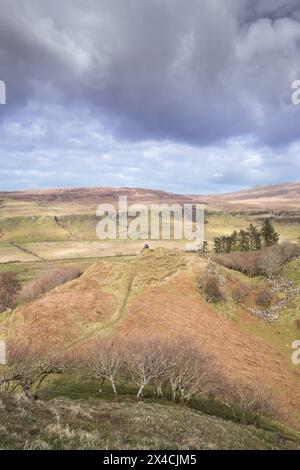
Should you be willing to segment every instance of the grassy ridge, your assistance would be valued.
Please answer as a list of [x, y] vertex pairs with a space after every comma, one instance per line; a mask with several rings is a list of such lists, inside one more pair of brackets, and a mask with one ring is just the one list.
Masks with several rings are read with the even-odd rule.
[[5, 396], [1, 398], [0, 419], [0, 440], [2, 449], [38, 449], [42, 450], [61, 449], [187, 449], [300, 449], [299, 439], [278, 430], [257, 429], [253, 426], [240, 425], [181, 406], [139, 402], [128, 399], [110, 401], [104, 400], [71, 400], [63, 397], [44, 402], [34, 402], [13, 399]]

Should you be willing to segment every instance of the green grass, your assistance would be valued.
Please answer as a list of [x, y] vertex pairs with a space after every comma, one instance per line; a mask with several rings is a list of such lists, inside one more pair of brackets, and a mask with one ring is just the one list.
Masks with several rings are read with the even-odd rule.
[[[48, 261], [39, 260], [32, 262], [20, 262], [0, 263], [0, 272], [14, 272], [18, 274], [18, 278], [22, 284], [36, 278], [41, 274], [50, 270], [55, 269], [61, 266], [71, 266], [75, 265], [84, 270], [86, 269], [94, 263], [103, 259], [102, 256], [98, 258], [82, 258], [66, 260], [46, 260]], [[121, 256], [109, 257], [109, 262], [116, 263], [121, 262], [128, 259], [129, 261], [132, 257]]]
[[[256, 217], [245, 211], [238, 212], [228, 211], [212, 211], [208, 209], [206, 212], [206, 219], [207, 223], [205, 226], [206, 238], [210, 243], [214, 237], [222, 235], [230, 235], [235, 230], [246, 229], [251, 222], [255, 225], [260, 225], [261, 221], [257, 223]], [[281, 241], [287, 240], [296, 241], [299, 239], [300, 233], [300, 223], [295, 223], [283, 224], [273, 223], [276, 230], [280, 235]]]
[[292, 281], [295, 285], [300, 287], [300, 259], [296, 259], [288, 263], [285, 267], [283, 273], [285, 278]]
[[100, 399], [96, 399], [97, 384], [90, 381], [74, 381], [74, 377], [61, 383], [57, 380], [52, 381], [52, 393], [43, 401], [26, 401], [22, 399], [17, 400], [5, 395], [1, 395], [0, 420], [0, 440], [2, 449], [37, 449], [41, 450], [60, 449], [160, 449], [164, 450], [173, 449], [300, 449], [300, 442], [297, 434], [269, 420], [262, 420], [259, 427], [247, 424], [241, 424], [230, 419], [230, 410], [212, 400], [198, 400], [189, 407], [164, 401], [159, 402], [147, 399], [139, 403], [132, 397], [133, 390], [124, 390], [122, 395], [115, 397], [106, 388]]
[[0, 230], [2, 234], [2, 239], [7, 240], [13, 240], [20, 243], [31, 241], [38, 241], [42, 240], [46, 241], [63, 240], [68, 240], [70, 237], [69, 233], [61, 227], [55, 222], [54, 217], [42, 216], [33, 216], [29, 217], [18, 217], [2, 219], [0, 223]]
[[243, 229], [249, 226], [250, 221], [247, 216], [234, 215], [229, 212], [214, 212], [208, 211], [206, 217], [207, 223], [205, 226], [205, 230], [206, 238], [210, 243], [213, 238], [222, 235], [230, 235], [234, 230], [238, 230]]
[[[89, 243], [99, 243], [96, 233], [96, 229], [99, 218], [95, 215], [96, 207], [82, 206], [74, 204], [54, 206], [30, 202], [14, 201], [5, 201], [0, 208], [0, 240], [0, 260], [4, 262], [18, 260], [26, 262], [32, 259], [29, 255], [5, 243], [9, 241], [14, 241], [22, 247], [26, 248], [43, 257], [49, 259], [83, 257], [97, 257], [99, 249]], [[217, 236], [230, 234], [235, 230], [247, 227], [250, 222], [257, 223], [255, 217], [246, 211], [235, 212], [231, 211], [215, 211], [208, 209], [206, 213], [206, 223], [205, 228], [206, 238], [209, 242], [209, 247], [212, 248], [212, 239]], [[282, 240], [297, 240], [300, 232], [300, 224], [275, 224], [277, 230], [280, 234]], [[104, 250], [117, 254], [136, 250], [136, 243], [130, 240], [125, 244], [117, 240], [105, 244]], [[181, 247], [183, 242], [177, 241], [177, 247]], [[59, 217], [59, 224], [55, 220], [55, 216]]]
[[[97, 381], [79, 374], [63, 374], [65, 375], [51, 376], [40, 393], [40, 398], [47, 401], [59, 398], [65, 398], [73, 400], [101, 400], [112, 401], [117, 400], [136, 401], [137, 387], [133, 384], [124, 384], [120, 383], [117, 385], [118, 395], [114, 394], [109, 383], [105, 382], [99, 392], [99, 384]], [[224, 420], [245, 425], [253, 425], [268, 431], [282, 431], [290, 437], [296, 438], [300, 438], [300, 434], [287, 428], [282, 424], [274, 421], [267, 417], [259, 416], [253, 412], [245, 411], [235, 405], [230, 406], [213, 398], [197, 397], [191, 399], [189, 403], [181, 405]], [[175, 406], [171, 399], [171, 394], [167, 395], [162, 399], [158, 399], [154, 396], [152, 387], [146, 386], [144, 392], [144, 402], [149, 403], [157, 403], [173, 407]]]
[[280, 235], [280, 241], [288, 240], [291, 241], [299, 241], [300, 231], [300, 225], [299, 223], [287, 224], [278, 224], [274, 224], [275, 229]]
[[18, 274], [18, 279], [22, 284], [30, 281], [36, 278], [41, 274], [49, 270], [55, 269], [60, 266], [67, 266], [74, 265], [78, 266], [82, 269], [86, 269], [89, 265], [93, 264], [97, 260], [93, 259], [82, 260], [60, 261], [40, 261], [24, 263], [25, 262], [20, 262], [0, 264], [0, 272], [14, 272]]
[[[102, 388], [102, 393], [99, 392], [99, 383], [96, 381], [78, 374], [63, 374], [65, 375], [51, 376], [48, 381], [48, 382], [41, 391], [40, 397], [45, 400], [51, 400], [60, 397], [66, 397], [74, 400], [79, 399], [103, 399], [110, 400], [114, 398], [111, 387], [108, 383], [105, 383]], [[119, 396], [133, 398], [136, 392], [136, 388], [132, 385], [126, 385], [118, 384], [118, 393], [121, 395]], [[145, 396], [150, 398], [150, 392], [146, 387]]]

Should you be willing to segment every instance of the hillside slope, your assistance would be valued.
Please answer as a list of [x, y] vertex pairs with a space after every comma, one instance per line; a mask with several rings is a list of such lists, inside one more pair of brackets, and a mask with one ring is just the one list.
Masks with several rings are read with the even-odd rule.
[[[96, 335], [143, 336], [157, 334], [166, 337], [182, 335], [191, 338], [216, 358], [218, 366], [231, 381], [244, 384], [254, 389], [263, 383], [265, 389], [275, 392], [278, 404], [286, 413], [286, 421], [296, 426], [300, 408], [299, 371], [290, 364], [290, 358], [286, 356], [271, 343], [243, 329], [239, 323], [235, 322], [216, 312], [203, 298], [198, 291], [197, 284], [200, 272], [205, 268], [207, 261], [193, 255], [189, 255], [176, 250], [157, 249], [153, 252], [148, 250], [136, 258], [113, 263], [99, 262], [87, 269], [83, 276], [51, 291], [43, 297], [18, 308], [8, 320], [1, 323], [0, 334], [7, 337], [12, 336], [29, 343], [32, 347], [53, 350], [68, 349]], [[252, 319], [256, 323], [261, 320]]]
[[209, 205], [215, 206], [224, 209], [234, 209], [236, 208], [247, 209], [280, 210], [287, 210], [300, 209], [300, 182], [298, 182], [273, 185], [259, 186], [236, 192], [224, 194], [204, 196], [201, 199]]
[[0, 430], [1, 449], [49, 450], [116, 449], [120, 450], [131, 449], [200, 449], [229, 449], [233, 450], [256, 449], [262, 450], [295, 449], [300, 448], [299, 440], [279, 433], [237, 424], [204, 414], [184, 407], [126, 401], [118, 403], [100, 400], [74, 401], [67, 399], [56, 399], [49, 402], [38, 402], [18, 401], [2, 396], [0, 414], [1, 423]]

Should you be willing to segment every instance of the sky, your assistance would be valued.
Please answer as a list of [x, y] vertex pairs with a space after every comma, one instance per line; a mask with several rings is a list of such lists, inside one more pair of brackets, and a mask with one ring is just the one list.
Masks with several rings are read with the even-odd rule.
[[300, 180], [300, 105], [292, 104], [292, 82], [300, 79], [300, 0], [36, 0], [0, 0], [0, 79], [6, 82], [6, 105], [0, 105], [0, 190], [61, 187], [110, 186], [157, 188], [175, 192], [200, 194], [227, 192], [256, 185]]

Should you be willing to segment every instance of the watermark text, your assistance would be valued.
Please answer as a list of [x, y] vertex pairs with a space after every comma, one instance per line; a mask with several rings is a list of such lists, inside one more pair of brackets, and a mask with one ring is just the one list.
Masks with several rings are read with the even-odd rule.
[[292, 349], [294, 349], [295, 350], [292, 355], [292, 363], [295, 365], [300, 365], [300, 340], [294, 340], [292, 344]]
[[5, 105], [6, 103], [6, 85], [4, 81], [2, 80], [0, 80], [0, 105]]
[[97, 237], [101, 240], [124, 240], [128, 239], [137, 240], [185, 240], [185, 249], [197, 249], [202, 247], [204, 239], [204, 205], [188, 203], [182, 205], [180, 204], [152, 204], [148, 206], [143, 204], [133, 204], [128, 207], [127, 196], [119, 196], [118, 207], [108, 203], [99, 205], [97, 209], [96, 215], [101, 218], [97, 225], [96, 231]]
[[6, 343], [4, 341], [0, 341], [0, 365], [5, 365], [6, 363]]
[[291, 100], [293, 104], [298, 105], [300, 104], [300, 80], [295, 80], [292, 82], [292, 86], [291, 86], [294, 91], [293, 91], [291, 96]]

